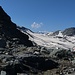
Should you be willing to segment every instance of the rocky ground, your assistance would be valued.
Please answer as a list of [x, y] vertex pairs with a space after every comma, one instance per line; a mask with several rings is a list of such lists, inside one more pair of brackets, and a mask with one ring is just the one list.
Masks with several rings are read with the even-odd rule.
[[27, 47], [22, 45], [18, 45], [18, 47], [17, 45], [15, 49], [15, 47], [7, 49], [8, 48], [0, 48], [0, 71], [4, 71], [9, 75], [22, 75], [20, 74], [24, 75], [28, 74], [26, 75], [62, 75], [73, 74], [75, 71], [75, 66], [74, 57], [74, 53], [72, 53], [68, 51], [65, 52], [66, 54], [63, 53], [63, 50], [59, 52], [58, 52], [55, 54], [51, 56], [50, 55], [49, 51], [46, 50], [48, 49], [42, 48], [42, 51], [39, 50], [41, 50], [40, 48], [42, 47], [37, 48], [39, 47]]

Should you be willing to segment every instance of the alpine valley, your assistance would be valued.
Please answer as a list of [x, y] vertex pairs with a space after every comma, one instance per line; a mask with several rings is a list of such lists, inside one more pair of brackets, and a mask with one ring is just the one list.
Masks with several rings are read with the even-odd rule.
[[23, 27], [21, 27], [12, 22], [10, 16], [5, 12], [1, 6], [0, 7], [0, 75], [75, 75], [75, 27], [68, 28], [62, 31], [60, 30], [53, 32], [46, 32], [48, 33], [38, 32], [39, 33], [34, 32], [27, 28]]

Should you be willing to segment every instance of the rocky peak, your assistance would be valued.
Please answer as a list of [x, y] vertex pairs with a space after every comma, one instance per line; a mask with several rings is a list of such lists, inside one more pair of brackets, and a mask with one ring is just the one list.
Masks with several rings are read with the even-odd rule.
[[63, 31], [63, 35], [71, 36], [75, 35], [75, 27], [70, 27], [72, 28], [68, 28]]
[[52, 35], [55, 36], [59, 34], [60, 30], [58, 30], [54, 32], [53, 31]]
[[0, 36], [6, 40], [6, 41], [9, 40], [9, 41], [14, 38], [18, 38], [19, 39], [19, 43], [22, 44], [24, 44], [26, 46], [33, 46], [32, 42], [30, 41], [28, 35], [24, 34], [19, 30], [17, 29], [17, 25], [11, 21], [10, 15], [9, 17], [6, 12], [3, 10], [1, 6], [0, 7]]

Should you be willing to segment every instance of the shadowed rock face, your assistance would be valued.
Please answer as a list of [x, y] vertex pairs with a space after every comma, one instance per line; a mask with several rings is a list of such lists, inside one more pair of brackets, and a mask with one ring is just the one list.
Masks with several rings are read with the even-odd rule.
[[11, 40], [13, 38], [18, 38], [19, 39], [19, 43], [22, 44], [24, 44], [26, 46], [33, 46], [32, 42], [29, 40], [28, 41], [29, 37], [25, 34], [24, 34], [20, 31], [18, 30], [16, 24], [14, 24], [11, 20], [11, 19], [5, 12], [0, 5], [0, 36], [5, 38], [7, 40]]
[[54, 36], [58, 35], [60, 30], [53, 32], [52, 36], [53, 35]]
[[70, 27], [72, 28], [68, 28], [63, 31], [63, 35], [71, 36], [75, 35], [75, 27]]

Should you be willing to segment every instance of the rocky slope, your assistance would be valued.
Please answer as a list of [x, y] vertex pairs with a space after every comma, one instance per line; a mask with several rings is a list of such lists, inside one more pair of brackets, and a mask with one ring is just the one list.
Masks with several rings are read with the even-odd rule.
[[3, 38], [1, 39], [5, 41], [9, 40], [10, 41], [14, 39], [15, 38], [19, 39], [18, 40], [18, 43], [23, 44], [26, 46], [33, 46], [32, 42], [30, 41], [28, 36], [24, 34], [20, 31], [18, 30], [16, 24], [12, 22], [10, 16], [7, 15], [4, 11], [0, 5], [0, 38]]
[[22, 28], [26, 30], [25, 31], [24, 34], [17, 26], [17, 25], [12, 22], [10, 16], [8, 16], [4, 10], [3, 10], [1, 6], [0, 7], [0, 71], [1, 75], [17, 75], [17, 73], [22, 73], [30, 75], [28, 74], [30, 73], [34, 74], [34, 75], [50, 69], [57, 68], [58, 64], [58, 63], [46, 56], [46, 55], [50, 53], [51, 52], [48, 52], [40, 46], [33, 46], [34, 42], [30, 41], [29, 38], [30, 40], [29, 36], [33, 37], [32, 35], [27, 33], [28, 30], [26, 28]]

